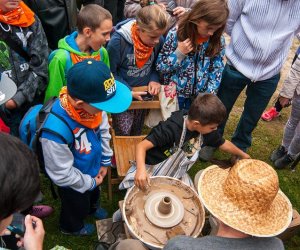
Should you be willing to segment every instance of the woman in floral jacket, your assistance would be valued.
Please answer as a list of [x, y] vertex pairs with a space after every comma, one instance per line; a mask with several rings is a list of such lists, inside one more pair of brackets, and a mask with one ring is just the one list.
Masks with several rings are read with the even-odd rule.
[[179, 22], [178, 28], [174, 28], [170, 30], [166, 38], [165, 44], [159, 54], [156, 65], [157, 71], [161, 73], [163, 83], [172, 85], [176, 84], [179, 106], [180, 109], [189, 109], [192, 100], [198, 93], [203, 92], [216, 93], [220, 84], [222, 73], [224, 66], [223, 61], [225, 41], [222, 35], [228, 15], [228, 8], [226, 2], [222, 0], [200, 0], [196, 2], [191, 11], [186, 13]]

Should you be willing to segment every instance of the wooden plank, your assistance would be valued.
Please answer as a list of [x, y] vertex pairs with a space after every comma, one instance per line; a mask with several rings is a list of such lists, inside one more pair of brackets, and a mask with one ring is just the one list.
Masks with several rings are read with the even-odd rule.
[[131, 106], [130, 104], [129, 110], [136, 109], [160, 109], [160, 103], [157, 99], [157, 101], [132, 101]]

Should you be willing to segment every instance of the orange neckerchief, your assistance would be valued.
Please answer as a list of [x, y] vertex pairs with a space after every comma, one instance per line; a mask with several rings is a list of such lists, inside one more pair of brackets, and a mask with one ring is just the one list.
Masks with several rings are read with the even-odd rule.
[[83, 109], [79, 110], [77, 110], [72, 106], [67, 97], [68, 97], [67, 87], [63, 87], [60, 92], [59, 95], [60, 102], [62, 106], [71, 118], [80, 124], [88, 128], [93, 129], [99, 127], [102, 121], [102, 111], [94, 115], [90, 114], [84, 110]]
[[153, 51], [153, 47], [150, 47], [143, 44], [138, 35], [137, 31], [137, 27], [136, 23], [134, 23], [131, 28], [131, 32], [134, 49], [134, 53], [136, 64], [138, 68], [142, 68], [149, 59]]
[[4, 14], [2, 10], [0, 10], [0, 22], [2, 22], [10, 25], [22, 27], [28, 27], [33, 24], [35, 20], [34, 15], [34, 14], [31, 10], [26, 4], [21, 1], [18, 7], [15, 9]]
[[197, 40], [197, 44], [201, 44], [208, 41], [209, 39], [209, 37], [205, 38], [199, 37]]
[[100, 53], [96, 55], [92, 55], [82, 56], [71, 52], [70, 54], [71, 58], [73, 64], [75, 64], [84, 60], [89, 59], [93, 59], [99, 61], [100, 61], [101, 57], [100, 59]]

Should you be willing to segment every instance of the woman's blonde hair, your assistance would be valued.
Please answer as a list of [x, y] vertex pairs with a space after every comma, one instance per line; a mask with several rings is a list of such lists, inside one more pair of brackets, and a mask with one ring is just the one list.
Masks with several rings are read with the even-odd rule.
[[213, 35], [209, 38], [209, 45], [206, 51], [206, 55], [211, 57], [216, 55], [221, 49], [221, 41], [220, 39], [224, 31], [229, 12], [226, 0], [197, 0], [190, 12], [186, 13], [179, 22], [177, 34], [179, 41], [183, 41], [189, 38], [196, 49], [197, 45], [197, 41], [198, 37], [197, 24], [200, 20], [206, 21], [210, 25], [221, 25], [221, 27], [215, 31]]
[[[168, 23], [169, 17], [166, 11], [158, 5], [156, 4], [152, 4], [146, 6], [142, 8], [137, 12], [136, 19], [137, 25], [143, 30], [148, 31], [146, 32], [151, 32], [155, 30], [164, 30], [168, 27]], [[154, 2], [152, 1], [147, 1], [150, 2]]]

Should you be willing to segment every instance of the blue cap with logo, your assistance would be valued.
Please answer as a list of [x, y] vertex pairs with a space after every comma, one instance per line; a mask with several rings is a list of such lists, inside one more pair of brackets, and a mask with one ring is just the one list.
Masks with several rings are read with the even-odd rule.
[[67, 86], [68, 92], [71, 96], [79, 99], [100, 110], [106, 111], [112, 113], [119, 113], [123, 112], [128, 109], [132, 101], [132, 95], [130, 89], [125, 85], [115, 80], [110, 70], [105, 63], [91, 59], [90, 59], [74, 64], [69, 70], [67, 76]]

